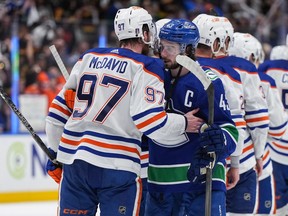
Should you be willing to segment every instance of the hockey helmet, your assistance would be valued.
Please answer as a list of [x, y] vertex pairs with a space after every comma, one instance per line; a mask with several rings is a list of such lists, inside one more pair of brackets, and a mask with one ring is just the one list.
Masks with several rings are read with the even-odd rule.
[[[126, 39], [135, 38], [142, 38], [143, 42], [150, 45], [152, 48], [153, 46], [157, 36], [156, 27], [155, 23], [152, 20], [152, 16], [144, 9], [140, 7], [136, 6], [130, 6], [132, 7], [121, 9], [119, 9], [116, 14], [114, 21], [114, 29], [119, 41]], [[147, 23], [149, 30], [150, 35], [150, 39], [149, 43], [144, 41], [143, 29], [143, 25]]]
[[288, 60], [288, 46], [286, 45], [279, 45], [274, 47], [273, 47], [270, 53], [270, 60]]
[[192, 45], [194, 48], [198, 46], [197, 45], [199, 41], [199, 32], [197, 26], [192, 22], [188, 20], [184, 19], [172, 19], [172, 20], [165, 24], [160, 30], [159, 36], [160, 40], [163, 39], [173, 42], [179, 43], [181, 48], [181, 52], [184, 52], [187, 45]]
[[[220, 17], [204, 14], [199, 14], [193, 21], [197, 26], [199, 30], [200, 36], [199, 44], [200, 43], [206, 45], [210, 47], [213, 53], [216, 53], [220, 51], [220, 49], [224, 47], [224, 44], [226, 36], [226, 32]], [[214, 50], [213, 45], [216, 39], [219, 39], [220, 45], [219, 50]]]

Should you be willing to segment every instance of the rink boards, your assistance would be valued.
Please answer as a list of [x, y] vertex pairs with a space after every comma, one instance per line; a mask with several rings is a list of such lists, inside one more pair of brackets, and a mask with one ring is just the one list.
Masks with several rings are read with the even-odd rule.
[[[47, 161], [47, 157], [40, 147], [34, 141], [30, 134], [12, 135], [5, 135], [1, 134], [0, 137], [0, 203], [27, 201], [35, 201], [56, 200], [58, 195], [57, 193], [58, 185], [46, 174], [45, 168]], [[39, 134], [44, 143], [46, 144], [46, 136]]]

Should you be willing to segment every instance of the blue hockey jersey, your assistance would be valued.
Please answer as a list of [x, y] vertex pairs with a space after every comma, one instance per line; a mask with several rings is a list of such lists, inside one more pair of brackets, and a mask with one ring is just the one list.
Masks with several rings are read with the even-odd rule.
[[[187, 176], [187, 171], [196, 151], [199, 147], [199, 133], [187, 133], [184, 139], [178, 141], [174, 147], [168, 148], [161, 145], [164, 143], [157, 142], [154, 140], [149, 140], [149, 154], [148, 183], [149, 191], [166, 192], [186, 192], [200, 190], [205, 190], [205, 184], [195, 184], [188, 181]], [[226, 142], [226, 155], [223, 155], [213, 169], [213, 189], [226, 191], [225, 182], [225, 158], [231, 154], [235, 149], [238, 137], [238, 133], [229, 111], [222, 82], [211, 70], [206, 70], [207, 73], [211, 79], [215, 88], [214, 113], [214, 123], [220, 125], [225, 136]], [[208, 118], [208, 102], [207, 95], [202, 84], [193, 73], [188, 73], [179, 77], [171, 94], [171, 99], [167, 98], [168, 108], [167, 112], [181, 113], [183, 114], [196, 108], [200, 108], [199, 112], [195, 114], [207, 122]], [[171, 85], [166, 85], [165, 91], [167, 96], [169, 94]], [[170, 77], [171, 82], [176, 81]]]

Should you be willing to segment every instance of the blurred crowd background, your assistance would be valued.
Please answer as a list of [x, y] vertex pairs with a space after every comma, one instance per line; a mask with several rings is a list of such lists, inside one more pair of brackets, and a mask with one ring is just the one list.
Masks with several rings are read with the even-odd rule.
[[[282, 0], [196, 0], [73, 0], [0, 0], [0, 83], [8, 94], [12, 94], [13, 66], [11, 62], [11, 39], [15, 36], [19, 38], [19, 77], [17, 94], [46, 94], [49, 104], [62, 87], [65, 81], [49, 49], [50, 45], [55, 45], [69, 72], [80, 54], [87, 49], [95, 47], [105, 47], [117, 46], [117, 41], [113, 31], [113, 20], [118, 9], [136, 5], [142, 6], [152, 14], [155, 21], [162, 18], [187, 18], [191, 20], [200, 13], [211, 13], [227, 17], [232, 22], [235, 31], [252, 34], [262, 42], [267, 59], [272, 46], [285, 44], [288, 26], [288, 0]], [[0, 133], [9, 133], [11, 129], [10, 108], [0, 99]]]

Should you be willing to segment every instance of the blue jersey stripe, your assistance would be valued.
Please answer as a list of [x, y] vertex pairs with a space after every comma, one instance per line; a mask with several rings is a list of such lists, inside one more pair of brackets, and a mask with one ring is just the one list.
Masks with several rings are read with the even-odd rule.
[[67, 122], [67, 119], [64, 118], [60, 116], [59, 115], [52, 112], [49, 112], [48, 115], [50, 117], [56, 119], [64, 124]]
[[138, 114], [134, 116], [132, 116], [132, 119], [135, 121], [141, 118], [143, 118], [143, 117], [152, 113], [159, 113], [163, 111], [165, 109], [162, 107], [158, 107], [156, 108], [150, 109]]
[[95, 155], [98, 155], [103, 157], [114, 158], [118, 158], [127, 159], [139, 164], [140, 164], [140, 159], [138, 158], [131, 157], [126, 155], [113, 153], [107, 153], [95, 150], [95, 149], [90, 148], [86, 146], [80, 146], [76, 149], [74, 150], [68, 149], [62, 146], [59, 146], [59, 150], [68, 154], [75, 154], [77, 150], [82, 150], [86, 151]]
[[111, 140], [123, 141], [124, 142], [137, 144], [139, 146], [141, 145], [141, 141], [140, 141], [136, 139], [127, 138], [119, 136], [109, 135], [96, 132], [90, 131], [78, 132], [72, 131], [65, 129], [64, 130], [64, 134], [65, 134], [76, 137], [83, 137], [84, 135], [88, 135], [96, 137], [98, 137]]

